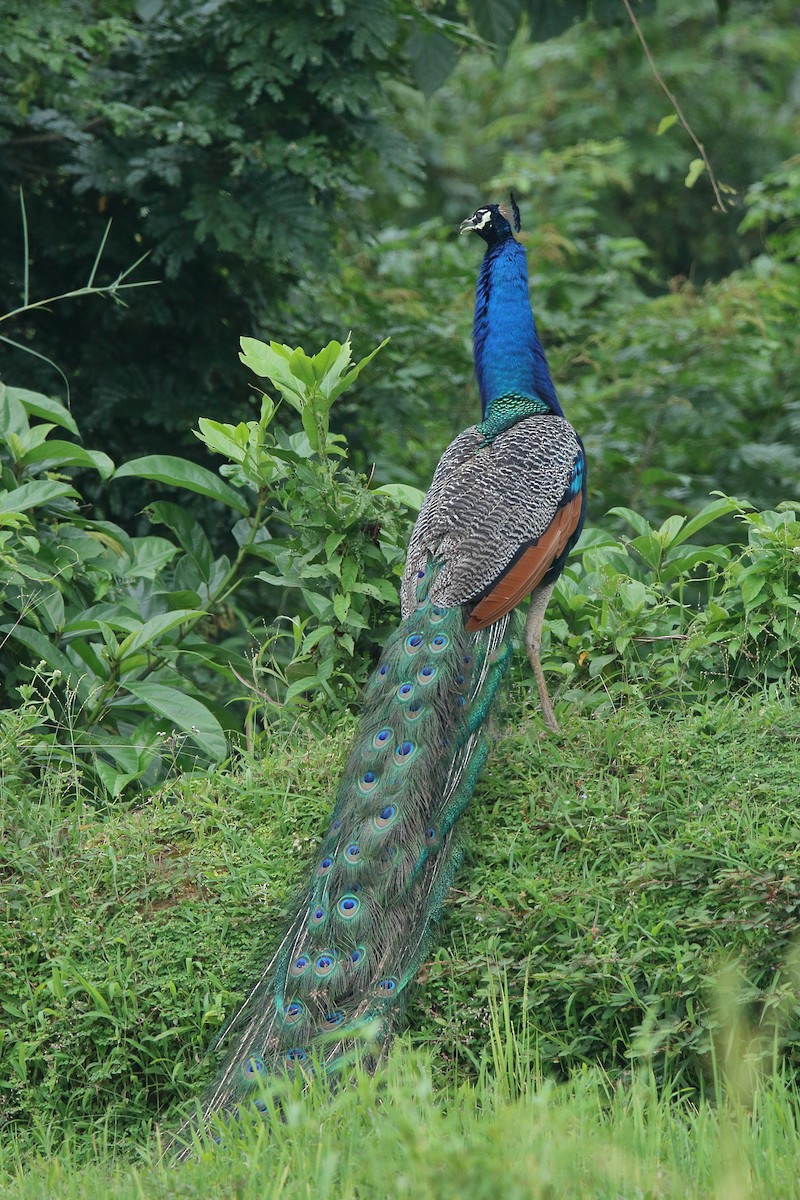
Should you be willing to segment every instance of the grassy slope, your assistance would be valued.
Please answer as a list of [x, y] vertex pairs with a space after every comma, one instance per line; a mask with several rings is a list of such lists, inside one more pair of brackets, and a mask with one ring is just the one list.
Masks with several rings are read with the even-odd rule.
[[[798, 998], [786, 961], [800, 900], [795, 804], [800, 718], [787, 704], [721, 705], [694, 715], [664, 717], [633, 706], [610, 719], [575, 717], [561, 738], [541, 740], [533, 712], [520, 720], [517, 695], [467, 821], [467, 853], [443, 930], [410, 1015], [410, 1038], [427, 1046], [440, 1099], [402, 1055], [393, 1077], [314, 1115], [298, 1107], [296, 1140], [259, 1150], [215, 1167], [215, 1191], [204, 1190], [195, 1168], [181, 1169], [185, 1195], [351, 1195], [382, 1195], [374, 1159], [376, 1141], [389, 1180], [406, 1178], [423, 1195], [477, 1194], [482, 1161], [507, 1177], [506, 1195], [561, 1195], [569, 1178], [579, 1194], [604, 1195], [596, 1170], [609, 1168], [608, 1194], [679, 1195], [705, 1171], [718, 1178], [731, 1130], [705, 1107], [682, 1115], [642, 1086], [614, 1091], [642, 1062], [650, 1080], [691, 1087], [708, 1075], [713, 1023], [724, 1025], [738, 1072], [784, 1048], [789, 1071], [798, 1064], [790, 1017]], [[140, 1141], [147, 1121], [176, 1098], [196, 1094], [207, 1068], [199, 1057], [268, 949], [276, 920], [308, 856], [345, 743], [300, 731], [236, 774], [176, 785], [132, 809], [79, 806], [55, 777], [3, 809], [0, 948], [5, 966], [0, 991], [8, 1031], [0, 1043], [5, 1155], [14, 1160], [7, 1133], [16, 1128], [22, 1156], [58, 1142], [64, 1123], [76, 1130], [73, 1156], [82, 1158], [99, 1128]], [[765, 1092], [730, 1144], [759, 1166], [741, 1195], [795, 1194], [765, 1187], [775, 1170], [797, 1174], [787, 1140], [795, 1103], [779, 1085]], [[35, 1170], [19, 1195], [111, 1195], [98, 1166], [80, 1183], [60, 1158]], [[729, 952], [745, 955], [747, 982], [737, 986], [738, 1041], [732, 1015], [705, 1017], [709, 978]], [[532, 1086], [514, 1103], [492, 1077], [526, 1081], [530, 1056], [555, 1079], [590, 1063], [601, 1064], [539, 1102]], [[175, 1174], [138, 1180], [121, 1165], [120, 1195], [177, 1195]], [[520, 1068], [504, 1061], [511, 1035], [491, 1044], [490, 1032], [508, 1026], [527, 1030]], [[564, 1149], [565, 1130], [578, 1128], [583, 1150]], [[381, 1111], [373, 1121], [374, 1087], [384, 1090]], [[506, 999], [500, 1018], [491, 1014], [498, 988]], [[436, 1158], [438, 1140], [453, 1158]]]

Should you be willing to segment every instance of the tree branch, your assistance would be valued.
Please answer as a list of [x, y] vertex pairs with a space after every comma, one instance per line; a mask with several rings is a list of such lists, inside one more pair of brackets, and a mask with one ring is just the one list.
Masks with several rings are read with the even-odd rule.
[[677, 99], [665, 82], [656, 65], [655, 61], [632, 9], [629, 0], [623, 0], [624, 5], [641, 44], [642, 48], [656, 80], [668, 98], [681, 124], [692, 140], [701, 157], [709, 177], [718, 209], [723, 213], [727, 211], [727, 207], [704, 147], [697, 137], [684, 115]]

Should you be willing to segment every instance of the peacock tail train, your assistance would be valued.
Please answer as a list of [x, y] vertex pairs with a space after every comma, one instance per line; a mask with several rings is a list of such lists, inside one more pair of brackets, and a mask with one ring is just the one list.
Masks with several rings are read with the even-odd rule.
[[357, 1057], [373, 1066], [387, 1048], [423, 959], [459, 859], [458, 821], [467, 806], [487, 754], [487, 719], [513, 654], [509, 623], [514, 606], [531, 597], [524, 637], [547, 727], [557, 729], [539, 656], [543, 617], [555, 582], [580, 533], [585, 510], [586, 474], [583, 445], [559, 406], [530, 307], [525, 251], [513, 236], [520, 218], [512, 197], [511, 211], [495, 204], [479, 208], [460, 228], [478, 234], [487, 245], [478, 280], [473, 338], [483, 420], [457, 437], [441, 458], [411, 538], [401, 591], [402, 616], [365, 691], [360, 723], [304, 893], [278, 949], [227, 1031], [229, 1054], [203, 1105], [203, 1119], [217, 1111], [267, 1110], [262, 1082], [286, 1073], [341, 1078]]
[[479, 633], [467, 633], [463, 610], [434, 604], [429, 593], [440, 569], [436, 564], [417, 570], [415, 606], [390, 638], [364, 694], [362, 714], [328, 826], [320, 844], [309, 884], [275, 958], [251, 992], [228, 1034], [236, 1042], [204, 1107], [207, 1112], [243, 1106], [250, 1092], [259, 1107], [259, 1081], [283, 1070], [339, 1072], [365, 1050], [372, 1061], [386, 1048], [405, 1006], [409, 988], [421, 964], [458, 860], [457, 822], [468, 803], [487, 754], [485, 721], [510, 661], [509, 616]]

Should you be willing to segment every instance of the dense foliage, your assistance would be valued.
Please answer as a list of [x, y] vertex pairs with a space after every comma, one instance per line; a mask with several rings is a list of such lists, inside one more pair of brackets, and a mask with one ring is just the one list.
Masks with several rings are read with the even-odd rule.
[[[344, 466], [346, 450], [329, 428], [329, 408], [375, 354], [352, 364], [349, 344], [332, 343], [312, 359], [298, 349], [244, 339], [246, 364], [270, 380], [299, 414], [304, 428], [290, 434], [272, 428], [277, 406], [264, 396], [259, 419], [233, 425], [200, 418], [198, 438], [227, 461], [227, 481], [200, 465], [172, 455], [152, 455], [130, 461], [116, 471], [109, 456], [50, 436], [53, 431], [79, 433], [71, 414], [57, 401], [27, 390], [0, 388], [0, 596], [6, 616], [0, 627], [5, 703], [22, 698], [40, 733], [34, 759], [42, 764], [72, 763], [79, 791], [85, 778], [116, 796], [132, 782], [153, 783], [168, 769], [206, 766], [227, 757], [226, 734], [253, 733], [259, 700], [236, 704], [243, 690], [279, 707], [302, 695], [313, 705], [352, 697], [363, 680], [397, 598], [395, 583], [407, 534], [401, 506], [421, 499], [409, 488], [372, 489], [367, 479]], [[143, 478], [212, 499], [233, 515], [234, 556], [216, 555], [199, 521], [181, 505], [161, 499], [148, 506], [147, 521], [169, 533], [130, 537], [118, 525], [89, 516], [72, 477], [75, 467], [94, 469], [104, 481]], [[271, 585], [272, 635], [251, 626], [237, 595], [255, 577]], [[289, 654], [275, 650], [285, 635], [291, 643]]]
[[[25, 9], [2, 3], [4, 36], [0, 45], [0, 139], [4, 162], [0, 185], [0, 312], [14, 308], [24, 280], [18, 189], [23, 188], [32, 236], [31, 280], [38, 295], [62, 294], [91, 264], [107, 220], [114, 219], [105, 264], [114, 273], [147, 252], [149, 277], [163, 282], [126, 311], [73, 304], [47, 321], [26, 315], [9, 333], [24, 345], [38, 332], [48, 356], [66, 373], [84, 429], [113, 455], [162, 449], [165, 436], [190, 446], [188, 430], [200, 411], [225, 415], [241, 407], [243, 384], [229, 371], [241, 333], [255, 333], [288, 283], [318, 268], [327, 256], [333, 207], [356, 193], [366, 162], [377, 158], [401, 172], [409, 162], [403, 141], [375, 115], [386, 110], [380, 75], [398, 34], [392, 0], [297, 0], [288, 6], [248, 0], [159, 0], [135, 5], [131, 0], [54, 0]], [[52, 368], [29, 361], [24, 364], [30, 386], [49, 391], [62, 385]]]
[[[477, 247], [454, 238], [458, 222], [485, 196], [503, 196], [512, 187], [521, 204], [535, 312], [565, 410], [585, 437], [590, 461], [590, 515], [598, 522], [613, 504], [633, 507], [652, 519], [699, 508], [716, 487], [767, 507], [798, 493], [797, 402], [800, 386], [794, 314], [800, 304], [797, 234], [798, 168], [796, 158], [798, 107], [793, 83], [800, 44], [792, 6], [775, 3], [759, 14], [737, 5], [726, 25], [717, 26], [710, 6], [678, 5], [644, 26], [665, 79], [678, 93], [723, 181], [733, 188], [727, 213], [715, 212], [709, 182], [702, 175], [689, 190], [683, 184], [696, 151], [678, 123], [663, 128], [671, 109], [628, 29], [579, 26], [548, 43], [516, 41], [502, 70], [486, 55], [468, 55], [429, 103], [402, 92], [403, 127], [425, 160], [425, 187], [374, 199], [376, 235], [368, 245], [344, 243], [345, 270], [323, 295], [321, 338], [339, 322], [369, 326], [373, 338], [393, 334], [375, 395], [382, 427], [376, 438], [372, 411], [351, 407], [346, 428], [351, 442], [390, 479], [428, 479], [438, 453], [427, 434], [433, 422], [443, 441], [472, 420], [477, 407], [468, 338]], [[307, 328], [310, 292], [302, 288], [297, 298], [297, 321]]]

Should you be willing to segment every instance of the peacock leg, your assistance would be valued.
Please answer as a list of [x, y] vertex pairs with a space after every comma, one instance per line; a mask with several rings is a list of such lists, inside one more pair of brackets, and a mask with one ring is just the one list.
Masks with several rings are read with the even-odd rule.
[[527, 651], [539, 692], [541, 706], [545, 725], [553, 732], [559, 731], [542, 668], [540, 658], [541, 636], [545, 611], [555, 584], [551, 583], [545, 586], [539, 587], [532, 593], [530, 606], [525, 627], [525, 639]]

